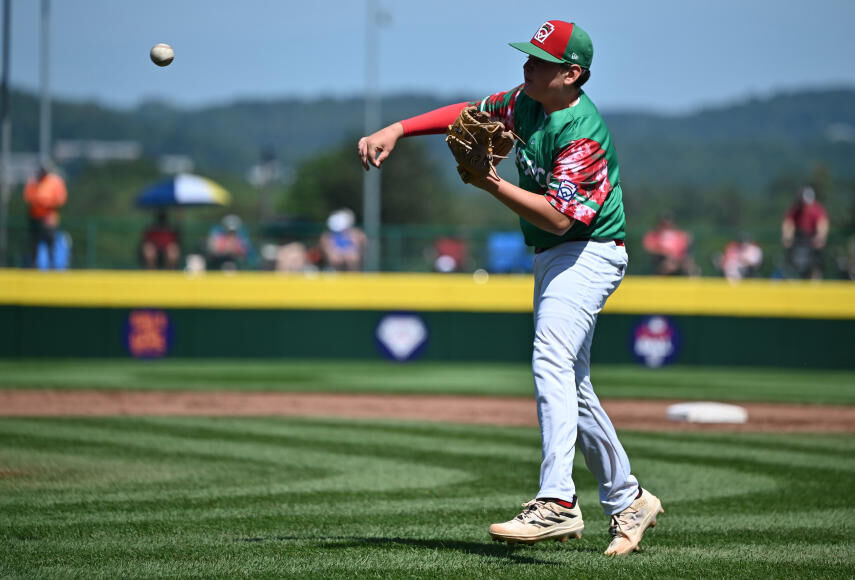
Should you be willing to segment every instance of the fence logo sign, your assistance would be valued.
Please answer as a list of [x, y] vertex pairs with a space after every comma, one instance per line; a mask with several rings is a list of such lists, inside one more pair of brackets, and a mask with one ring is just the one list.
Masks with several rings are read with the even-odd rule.
[[642, 319], [635, 327], [633, 331], [631, 348], [634, 356], [637, 361], [649, 367], [658, 367], [669, 364], [674, 361], [679, 352], [681, 345], [681, 337], [676, 325], [665, 316], [650, 316]]
[[383, 316], [376, 327], [375, 334], [376, 344], [383, 355], [394, 360], [403, 362], [417, 358], [422, 352], [428, 341], [429, 333], [427, 326], [419, 315], [412, 313], [391, 313]]
[[130, 311], [125, 328], [125, 340], [128, 351], [134, 358], [160, 358], [166, 356], [172, 341], [172, 326], [167, 313], [161, 310], [142, 309]]

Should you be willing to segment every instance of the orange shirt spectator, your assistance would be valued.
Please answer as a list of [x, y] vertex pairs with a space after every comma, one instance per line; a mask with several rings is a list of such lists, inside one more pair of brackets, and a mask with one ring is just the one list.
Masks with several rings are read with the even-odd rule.
[[36, 177], [29, 180], [24, 188], [24, 199], [29, 207], [29, 215], [32, 219], [36, 219], [55, 227], [59, 222], [59, 216], [58, 209], [67, 202], [67, 191], [65, 182], [60, 176], [48, 172], [44, 169], [40, 169]]
[[[33, 266], [37, 265], [40, 245], [43, 253], [48, 256], [53, 256], [59, 221], [59, 208], [65, 204], [67, 199], [67, 192], [64, 180], [58, 175], [48, 172], [45, 167], [40, 167], [35, 177], [29, 180], [25, 186], [23, 194], [24, 200], [28, 206], [30, 241], [30, 259]], [[54, 258], [49, 258], [46, 262], [55, 262]], [[50, 267], [49, 263], [38, 267]]]

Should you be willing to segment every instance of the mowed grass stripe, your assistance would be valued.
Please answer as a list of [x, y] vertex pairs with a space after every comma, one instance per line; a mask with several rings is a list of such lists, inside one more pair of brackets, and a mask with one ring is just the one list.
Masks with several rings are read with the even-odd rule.
[[[351, 442], [357, 432], [343, 423], [314, 426], [298, 420], [288, 432], [303, 431], [301, 438], [284, 438], [281, 434], [281, 421], [255, 421], [274, 431], [265, 435], [247, 433], [254, 421], [179, 419], [170, 427], [169, 420], [147, 419], [0, 420], [0, 431], [19, 453], [23, 450], [31, 466], [44, 464], [39, 454], [48, 453], [48, 460], [60, 454], [77, 453], [90, 462], [92, 473], [86, 476], [90, 485], [80, 489], [86, 497], [97, 494], [99, 501], [133, 502], [158, 504], [173, 499], [184, 502], [207, 501], [207, 490], [195, 488], [195, 473], [209, 464], [209, 477], [218, 484], [221, 495], [228, 495], [233, 503], [240, 496], [290, 494], [315, 490], [330, 493], [338, 490], [404, 488], [425, 484], [442, 485], [468, 476], [435, 445], [417, 452], [398, 441], [397, 436], [384, 425], [381, 440]], [[122, 471], [122, 463], [133, 459], [135, 472], [140, 464], [159, 455], [163, 459], [153, 464], [145, 481], [137, 485], [129, 478], [114, 477]], [[57, 499], [50, 493], [53, 478], [39, 472], [45, 478], [32, 484], [44, 490], [37, 503], [49, 510], [57, 509]], [[334, 433], [344, 429], [344, 436], [313, 441], [305, 439], [319, 429]], [[233, 480], [243, 477], [267, 482], [256, 486], [236, 485]], [[95, 478], [107, 476], [114, 491], [104, 491]], [[0, 498], [0, 504], [11, 505], [15, 497]], [[181, 462], [187, 462], [184, 471], [173, 472]], [[371, 427], [364, 427], [359, 431], [370, 434]], [[86, 502], [80, 502], [80, 510], [86, 510]], [[8, 464], [11, 451], [4, 454]], [[25, 509], [32, 510], [34, 506], [29, 502]], [[32, 478], [21, 478], [26, 484]]]
[[[454, 518], [440, 526], [424, 524], [412, 526], [402, 515], [386, 518], [382, 524], [372, 521], [323, 522], [307, 526], [297, 533], [280, 534], [283, 525], [297, 526], [304, 523], [266, 515], [255, 522], [227, 526], [227, 520], [208, 520], [208, 528], [172, 527], [120, 523], [92, 531], [89, 527], [76, 529], [63, 528], [61, 537], [52, 543], [51, 550], [72, 560], [90, 552], [109, 552], [111, 557], [137, 557], [163, 548], [167, 552], [174, 547], [178, 532], [182, 542], [189, 546], [221, 548], [240, 543], [277, 544], [283, 547], [296, 544], [311, 549], [320, 545], [349, 543], [369, 545], [373, 543], [452, 543], [464, 541], [485, 545], [484, 526], [478, 526], [477, 521], [483, 514], [464, 511], [465, 520]], [[700, 523], [699, 527], [680, 526], [678, 513], [675, 523], [665, 533], [661, 528], [651, 532], [657, 541], [646, 543], [648, 553], [657, 553], [674, 548], [691, 552], [706, 546], [721, 549], [727, 547], [737, 552], [749, 545], [775, 552], [781, 545], [798, 546], [808, 552], [811, 546], [828, 547], [836, 544], [838, 550], [849, 541], [845, 528], [832, 528], [823, 533], [817, 521], [800, 526], [785, 522], [777, 535], [763, 533], [754, 526], [747, 526], [736, 517], [724, 521], [713, 518], [713, 524], [706, 524], [699, 518], [689, 519], [693, 523]], [[607, 539], [605, 529], [594, 529], [586, 533], [583, 542], [572, 542], [567, 551], [598, 550]], [[40, 550], [38, 543], [22, 541], [15, 548], [34, 553]], [[388, 526], [392, 526], [398, 535], [388, 536]], [[540, 553], [539, 547], [535, 547], [524, 553]]]
[[[377, 523], [365, 522], [365, 515], [343, 502], [335, 502], [335, 522], [331, 521], [330, 509], [313, 506], [302, 509], [298, 506], [275, 508], [249, 519], [246, 509], [212, 508], [210, 513], [199, 510], [188, 510], [173, 514], [165, 509], [157, 519], [153, 513], [140, 517], [131, 513], [123, 521], [118, 513], [104, 514], [101, 526], [94, 518], [61, 524], [41, 524], [19, 521], [14, 522], [19, 540], [49, 533], [59, 534], [53, 543], [58, 549], [62, 546], [72, 549], [89, 545], [106, 546], [169, 543], [174, 541], [176, 532], [183, 538], [200, 543], [220, 543], [223, 538], [218, 533], [237, 541], [254, 541], [275, 538], [274, 534], [286, 522], [291, 525], [300, 524], [301, 531], [291, 533], [291, 538], [311, 542], [322, 525], [332, 524], [349, 533], [365, 532]], [[397, 501], [388, 506], [385, 501], [376, 500], [370, 511], [401, 533], [440, 538], [451, 540], [474, 533], [479, 536], [484, 530], [477, 523], [495, 510], [495, 506], [474, 502], [469, 498], [456, 498], [452, 501], [433, 500], [426, 506], [424, 501]], [[669, 541], [692, 546], [698, 542], [697, 534], [721, 538], [715, 543], [744, 542], [743, 534], [755, 534], [754, 543], [776, 543], [777, 536], [768, 533], [768, 515], [744, 513], [736, 509], [732, 514], [688, 514], [676, 503], [669, 503], [669, 513], [677, 514], [668, 525]], [[805, 509], [776, 514], [776, 532], [782, 537], [796, 537], [803, 532], [814, 531], [803, 542], [839, 542], [847, 539], [848, 514], [844, 511], [829, 509]], [[584, 511], [585, 518], [590, 524], [589, 534], [606, 535], [596, 508], [589, 503]], [[431, 514], [444, 520], [441, 529], [423, 523], [412, 524], [411, 513]], [[490, 502], [509, 501], [508, 496], [489, 496]], [[330, 530], [323, 530], [325, 538]], [[364, 505], [357, 510], [365, 512]]]
[[[403, 461], [415, 461], [422, 465], [430, 464], [434, 476], [442, 466], [454, 470], [459, 458], [449, 456], [445, 441], [428, 452], [423, 444], [416, 449], [409, 441], [387, 432], [387, 439], [378, 441], [372, 425], [361, 428], [371, 442], [351, 442], [359, 429], [347, 429], [340, 440], [330, 436], [319, 437], [315, 442], [307, 441], [313, 430], [306, 422], [297, 422], [296, 428], [303, 432], [300, 439], [282, 438], [280, 422], [263, 421], [266, 426], [276, 427], [275, 436], [254, 435], [248, 441], [244, 426], [235, 437], [241, 441], [227, 446], [219, 443], [227, 437], [228, 432], [223, 430], [221, 420], [184, 420], [170, 431], [161, 422], [156, 426], [157, 436], [140, 436], [141, 428], [133, 429], [134, 424], [145, 424], [147, 420], [129, 420], [116, 439], [127, 438], [133, 441], [134, 451], [147, 440], [146, 447], [160, 445], [170, 450], [163, 455], [171, 456], [183, 449], [192, 450], [200, 438], [213, 443], [220, 450], [213, 455], [229, 461], [256, 461], [260, 466], [255, 475], [263, 477], [272, 473], [282, 476], [285, 464], [302, 467], [313, 462], [335, 462], [337, 455], [324, 456], [332, 448], [336, 453], [358, 458], [357, 465], [362, 468], [362, 458], [373, 457]], [[721, 470], [729, 469], [735, 456], [742, 457], [751, 464], [758, 462], [788, 465], [791, 458], [806, 468], [840, 464], [840, 469], [849, 469], [844, 456], [823, 457], [780, 453], [757, 445], [749, 450], [724, 448], [717, 458], [713, 443], [678, 441], [674, 435], [636, 435], [630, 451], [635, 459], [653, 459], [657, 463], [683, 464], [694, 463]], [[174, 496], [186, 501], [198, 497], [198, 492], [188, 493], [180, 488], [182, 476], [173, 474], [168, 479], [170, 489], [164, 491], [156, 481], [147, 481], [143, 492], [152, 496], [152, 484], [156, 487], [156, 501], [166, 500]], [[233, 495], [284, 493], [294, 492], [294, 486], [290, 484], [267, 484], [258, 491], [242, 487]], [[529, 430], [521, 430], [530, 441], [526, 463], [536, 466], [534, 441]], [[113, 434], [97, 428], [94, 432], [87, 431], [87, 439], [110, 439]], [[67, 432], [61, 432], [62, 445], [80, 447], [81, 438], [71, 440]], [[320, 484], [332, 491], [328, 472], [315, 471], [314, 479], [328, 478]], [[343, 429], [343, 424], [338, 422], [330, 432], [328, 424], [313, 429], [334, 434]], [[213, 457], [210, 448], [201, 457], [180, 453], [179, 458], [191, 457], [195, 460], [205, 460]], [[466, 456], [477, 454], [478, 446], [465, 444]], [[349, 478], [348, 464], [339, 462], [339, 470], [346, 470], [339, 478]], [[73, 420], [74, 424], [101, 423], [105, 420]], [[366, 464], [370, 471], [377, 471], [381, 465], [376, 461]], [[716, 480], [706, 476], [694, 485], [703, 485]], [[222, 488], [231, 482], [220, 474], [218, 481]], [[191, 434], [193, 439], [187, 442], [175, 433]], [[115, 441], [98, 446], [113, 448], [121, 443]], [[117, 495], [117, 501], [125, 501], [128, 491]], [[204, 429], [199, 427], [202, 422], [218, 428]], [[319, 483], [306, 484], [306, 490], [315, 489]], [[250, 425], [252, 421], [242, 420], [237, 425]], [[288, 450], [283, 459], [278, 457], [284, 448]], [[399, 485], [404, 488], [407, 479], [399, 479]], [[100, 497], [105, 501], [114, 496], [107, 494]], [[136, 501], [145, 501], [145, 497], [137, 494]], [[243, 446], [249, 444], [252, 452], [246, 452]], [[523, 454], [527, 449], [521, 446], [516, 450]], [[241, 469], [248, 469], [246, 465], [236, 465]], [[669, 469], [660, 465], [658, 469]]]
[[472, 394], [531, 393], [533, 389], [530, 367], [526, 364], [478, 363], [415, 363], [404, 365], [381, 361], [315, 360], [191, 360], [169, 359], [159, 361], [115, 360], [78, 361], [62, 360], [44, 362], [0, 360], [0, 388], [29, 388], [78, 389], [82, 388], [152, 390], [257, 390], [261, 391], [439, 393], [468, 392]]
[[855, 462], [851, 461], [853, 449], [852, 443], [855, 439], [850, 436], [837, 439], [836, 445], [819, 448], [803, 444], [812, 437], [799, 438], [776, 435], [747, 433], [736, 436], [728, 434], [719, 434], [706, 437], [702, 434], [694, 434], [690, 439], [675, 433], [639, 433], [634, 436], [632, 442], [627, 448], [630, 457], [646, 457], [668, 459], [678, 462], [696, 462], [727, 465], [739, 461], [747, 468], [762, 464], [772, 469], [779, 465], [788, 468], [793, 464], [815, 471], [826, 470], [855, 473]]
[[[458, 460], [452, 455], [473, 456], [478, 455], [532, 461], [532, 451], [539, 443], [533, 429], [504, 430], [504, 440], [494, 444], [500, 429], [494, 429], [488, 438], [478, 434], [478, 428], [461, 426], [450, 427], [452, 434], [445, 437], [430, 437], [438, 431], [434, 426], [414, 426], [402, 423], [371, 425], [363, 422], [357, 427], [349, 427], [346, 421], [325, 421], [230, 419], [120, 419], [121, 427], [116, 435], [98, 428], [85, 437], [94, 448], [122, 445], [123, 438], [131, 442], [132, 449], [124, 450], [123, 456], [146, 455], [148, 447], [154, 447], [154, 455], [162, 454], [157, 449], [166, 445], [174, 461], [203, 460], [208, 456], [221, 457], [229, 447], [218, 446], [217, 441], [228, 439], [233, 447], [229, 457], [243, 469], [256, 469], [261, 473], [284, 468], [283, 459], [277, 455], [283, 446], [292, 449], [287, 458], [287, 464], [308, 472], [303, 475], [320, 476], [311, 469], [318, 465], [317, 456], [322, 452], [343, 453], [349, 456], [381, 456], [392, 459], [412, 459], [424, 464], [455, 468]], [[794, 461], [805, 467], [852, 471], [850, 458], [854, 439], [837, 440], [829, 437], [798, 438], [789, 446], [778, 437], [760, 434], [703, 436], [697, 433], [689, 443], [679, 434], [637, 434], [630, 449], [632, 456], [726, 465], [736, 456], [755, 462], [787, 465]], [[48, 442], [41, 444], [85, 448], [81, 430], [73, 441], [63, 434], [61, 442]], [[112, 419], [66, 419], [61, 424], [84, 425], [111, 425]], [[31, 421], [6, 420], [5, 425], [34, 425]], [[164, 437], [174, 437], [177, 441], [164, 441]], [[192, 441], [204, 441], [202, 447]], [[35, 448], [38, 444], [31, 442], [28, 447]], [[241, 445], [250, 445], [249, 453]], [[817, 445], [807, 443], [816, 439]]]
[[250, 576], [309, 577], [451, 578], [455, 577], [516, 578], [523, 574], [539, 578], [565, 578], [569, 576], [622, 578], [751, 577], [825, 578], [850, 576], [852, 561], [842, 545], [834, 542], [822, 544], [783, 543], [776, 547], [759, 544], [733, 543], [713, 548], [701, 544], [651, 547], [629, 559], [609, 559], [600, 555], [601, 543], [584, 539], [569, 546], [542, 546], [513, 550], [476, 540], [439, 540], [431, 538], [368, 536], [358, 534], [303, 541], [281, 536], [257, 541], [218, 545], [204, 559], [188, 549], [174, 546], [136, 547], [105, 550], [70, 550], [36, 562], [27, 572], [40, 576], [58, 576], [105, 577], [105, 568], [120, 577], [165, 576], [181, 571], [181, 576], [220, 577]]
[[[227, 457], [236, 462], [287, 464], [310, 468], [325, 464], [317, 459], [321, 453], [344, 454], [348, 456], [383, 457], [395, 459], [414, 459], [437, 466], [445, 464], [457, 466], [460, 461], [448, 455], [472, 455], [502, 457], [506, 460], [531, 458], [531, 451], [539, 446], [537, 431], [531, 428], [505, 431], [496, 428], [488, 439], [474, 427], [448, 426], [438, 429], [433, 424], [411, 428], [402, 423], [376, 425], [367, 422], [321, 421], [286, 419], [124, 418], [120, 419], [101, 418], [97, 419], [7, 419], [0, 422], [0, 433], [17, 438], [18, 444], [33, 448], [48, 446], [78, 447], [81, 453], [88, 448], [96, 455], [100, 449], [121, 448], [123, 456], [141, 456], [160, 453], [201, 460], [211, 457]], [[42, 427], [43, 423], [54, 426], [48, 433]], [[291, 450], [286, 456], [280, 452], [285, 448]], [[441, 435], [447, 428], [451, 432], [446, 436]], [[490, 444], [501, 433], [501, 440]]]
[[[253, 480], [264, 483], [253, 484], [212, 478], [207, 487], [200, 488], [192, 475], [204, 470], [202, 465], [192, 472], [193, 465], [188, 466], [184, 477], [177, 477], [165, 484], [159, 481], [144, 487], [140, 484], [123, 487], [121, 481], [115, 485], [120, 491], [110, 491], [105, 483], [96, 483], [77, 495], [56, 495], [56, 486], [52, 486], [36, 500], [17, 500], [13, 497], [5, 498], [1, 506], [8, 517], [15, 516], [39, 520], [39, 510], [49, 518], [57, 519], [61, 509], [79, 513], [85, 519], [91, 519], [88, 514], [93, 501], [120, 513], [128, 509], [153, 513], [162, 508], [186, 509], [192, 507], [203, 510], [226, 505], [238, 509], [242, 506], [256, 504], [259, 500], [287, 502], [300, 492], [330, 496], [339, 491], [351, 498], [355, 492], [374, 490], [419, 488], [425, 485], [441, 486], [467, 478], [463, 471], [421, 466], [415, 463], [389, 461], [378, 459], [348, 463], [339, 456], [326, 456], [318, 460], [330, 460], [338, 465], [331, 467], [333, 474], [315, 478], [293, 479], [284, 470], [277, 473], [257, 474]], [[97, 472], [79, 483], [93, 482]], [[244, 477], [252, 477], [252, 472], [246, 472]]]
[[[407, 394], [447, 394], [533, 397], [533, 387], [530, 366], [523, 363], [419, 362], [402, 365], [379, 361], [315, 360], [177, 360], [145, 361], [112, 359], [88, 361], [62, 360], [36, 361], [0, 361], [0, 389], [57, 389], [243, 391], [372, 393]], [[594, 366], [592, 378], [599, 395], [604, 398], [701, 399], [855, 405], [855, 371], [731, 367], [670, 367], [650, 369], [635, 365], [599, 365]]]
[[[154, 575], [229, 577], [240, 575], [327, 577], [520, 577], [708, 577], [710, 573], [736, 577], [843, 577], [855, 564], [851, 546], [855, 478], [847, 467], [851, 436], [776, 435], [693, 433], [623, 433], [639, 478], [664, 499], [666, 514], [645, 541], [645, 552], [623, 560], [603, 558], [608, 520], [598, 507], [595, 482], [577, 456], [577, 485], [587, 527], [583, 540], [561, 545], [552, 543], [512, 550], [490, 542], [485, 531], [488, 523], [511, 517], [536, 488], [540, 449], [537, 429], [394, 422], [268, 418], [194, 418], [0, 419], [0, 468], [10, 475], [0, 478], [0, 572], [4, 576], [104, 577]], [[314, 461], [316, 469], [309, 477], [289, 467]], [[170, 472], [166, 480], [139, 478], [138, 473]], [[131, 477], [116, 477], [111, 468], [132, 467]], [[505, 458], [498, 452], [505, 443], [512, 450]], [[804, 461], [812, 449], [820, 461]]]
[[[423, 437], [415, 446], [412, 441], [391, 432], [377, 433], [370, 427], [363, 427], [364, 437], [356, 443], [357, 429], [345, 429], [340, 422], [332, 429], [328, 425], [314, 429], [316, 439], [312, 440], [313, 427], [305, 422], [299, 423], [300, 438], [284, 437], [279, 422], [266, 421], [263, 425], [276, 428], [274, 433], [250, 433], [249, 427], [243, 427], [228, 440], [234, 425], [227, 428], [221, 420], [184, 420], [169, 427], [167, 421], [121, 420], [122, 430], [115, 434], [102, 424], [110, 420], [69, 420], [75, 427], [67, 425], [57, 435], [59, 442], [46, 441], [42, 445], [54, 444], [84, 448], [87, 443], [97, 448], [121, 447], [123, 455], [153, 448], [169, 449], [164, 454], [175, 459], [191, 458], [197, 461], [220, 458], [238, 463], [253, 461], [260, 466], [258, 473], [263, 475], [273, 469], [302, 468], [320, 464], [337, 464], [339, 469], [347, 471], [348, 461], [355, 457], [359, 466], [364, 459], [381, 457], [385, 460], [417, 462], [421, 465], [430, 465], [435, 475], [440, 468], [456, 469], [460, 459], [448, 452], [447, 440], [438, 440], [441, 453], [436, 453], [437, 445], [429, 449]], [[700, 462], [712, 466], [729, 467], [734, 457], [743, 457], [749, 461], [776, 464], [781, 460], [786, 464], [792, 459], [807, 467], [819, 467], [838, 464], [845, 457], [800, 453], [787, 453], [760, 446], [750, 449], [713, 449], [713, 445], [697, 442], [687, 443], [672, 436], [651, 437], [638, 435], [631, 451], [635, 458], [650, 458], [678, 463]], [[529, 443], [528, 447], [518, 446], [514, 455], [534, 463], [534, 441], [530, 435], [531, 430], [525, 430]], [[478, 454], [479, 445], [465, 443], [460, 451], [467, 456]], [[376, 459], [370, 466], [373, 471], [383, 470]], [[270, 492], [283, 490], [281, 485], [264, 489]], [[238, 421], [236, 425], [250, 425], [252, 421]], [[18, 443], [33, 450], [36, 444]], [[45, 436], [39, 431], [33, 438], [39, 440]], [[489, 454], [495, 458], [497, 449], [493, 448]], [[844, 461], [839, 468], [849, 469]], [[209, 428], [199, 427], [204, 422]], [[329, 435], [318, 435], [319, 430]], [[181, 479], [174, 475], [169, 480]], [[29, 424], [18, 420], [19, 425]], [[348, 458], [339, 460], [341, 454]], [[282, 449], [289, 449], [283, 456]]]

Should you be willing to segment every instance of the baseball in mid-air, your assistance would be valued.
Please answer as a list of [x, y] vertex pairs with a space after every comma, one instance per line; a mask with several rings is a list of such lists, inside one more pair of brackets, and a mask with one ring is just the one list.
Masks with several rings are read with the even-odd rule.
[[150, 55], [151, 60], [158, 66], [164, 67], [169, 65], [174, 60], [174, 50], [169, 44], [163, 43], [158, 43], [151, 48]]

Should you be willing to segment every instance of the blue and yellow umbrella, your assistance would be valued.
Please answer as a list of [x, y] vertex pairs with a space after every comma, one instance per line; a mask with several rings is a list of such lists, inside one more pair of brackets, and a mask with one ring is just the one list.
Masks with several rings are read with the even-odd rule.
[[154, 184], [148, 187], [137, 196], [135, 204], [139, 207], [147, 207], [151, 208], [173, 206], [226, 206], [230, 204], [231, 197], [228, 191], [210, 179], [196, 175], [186, 174], [178, 174], [172, 178]]

